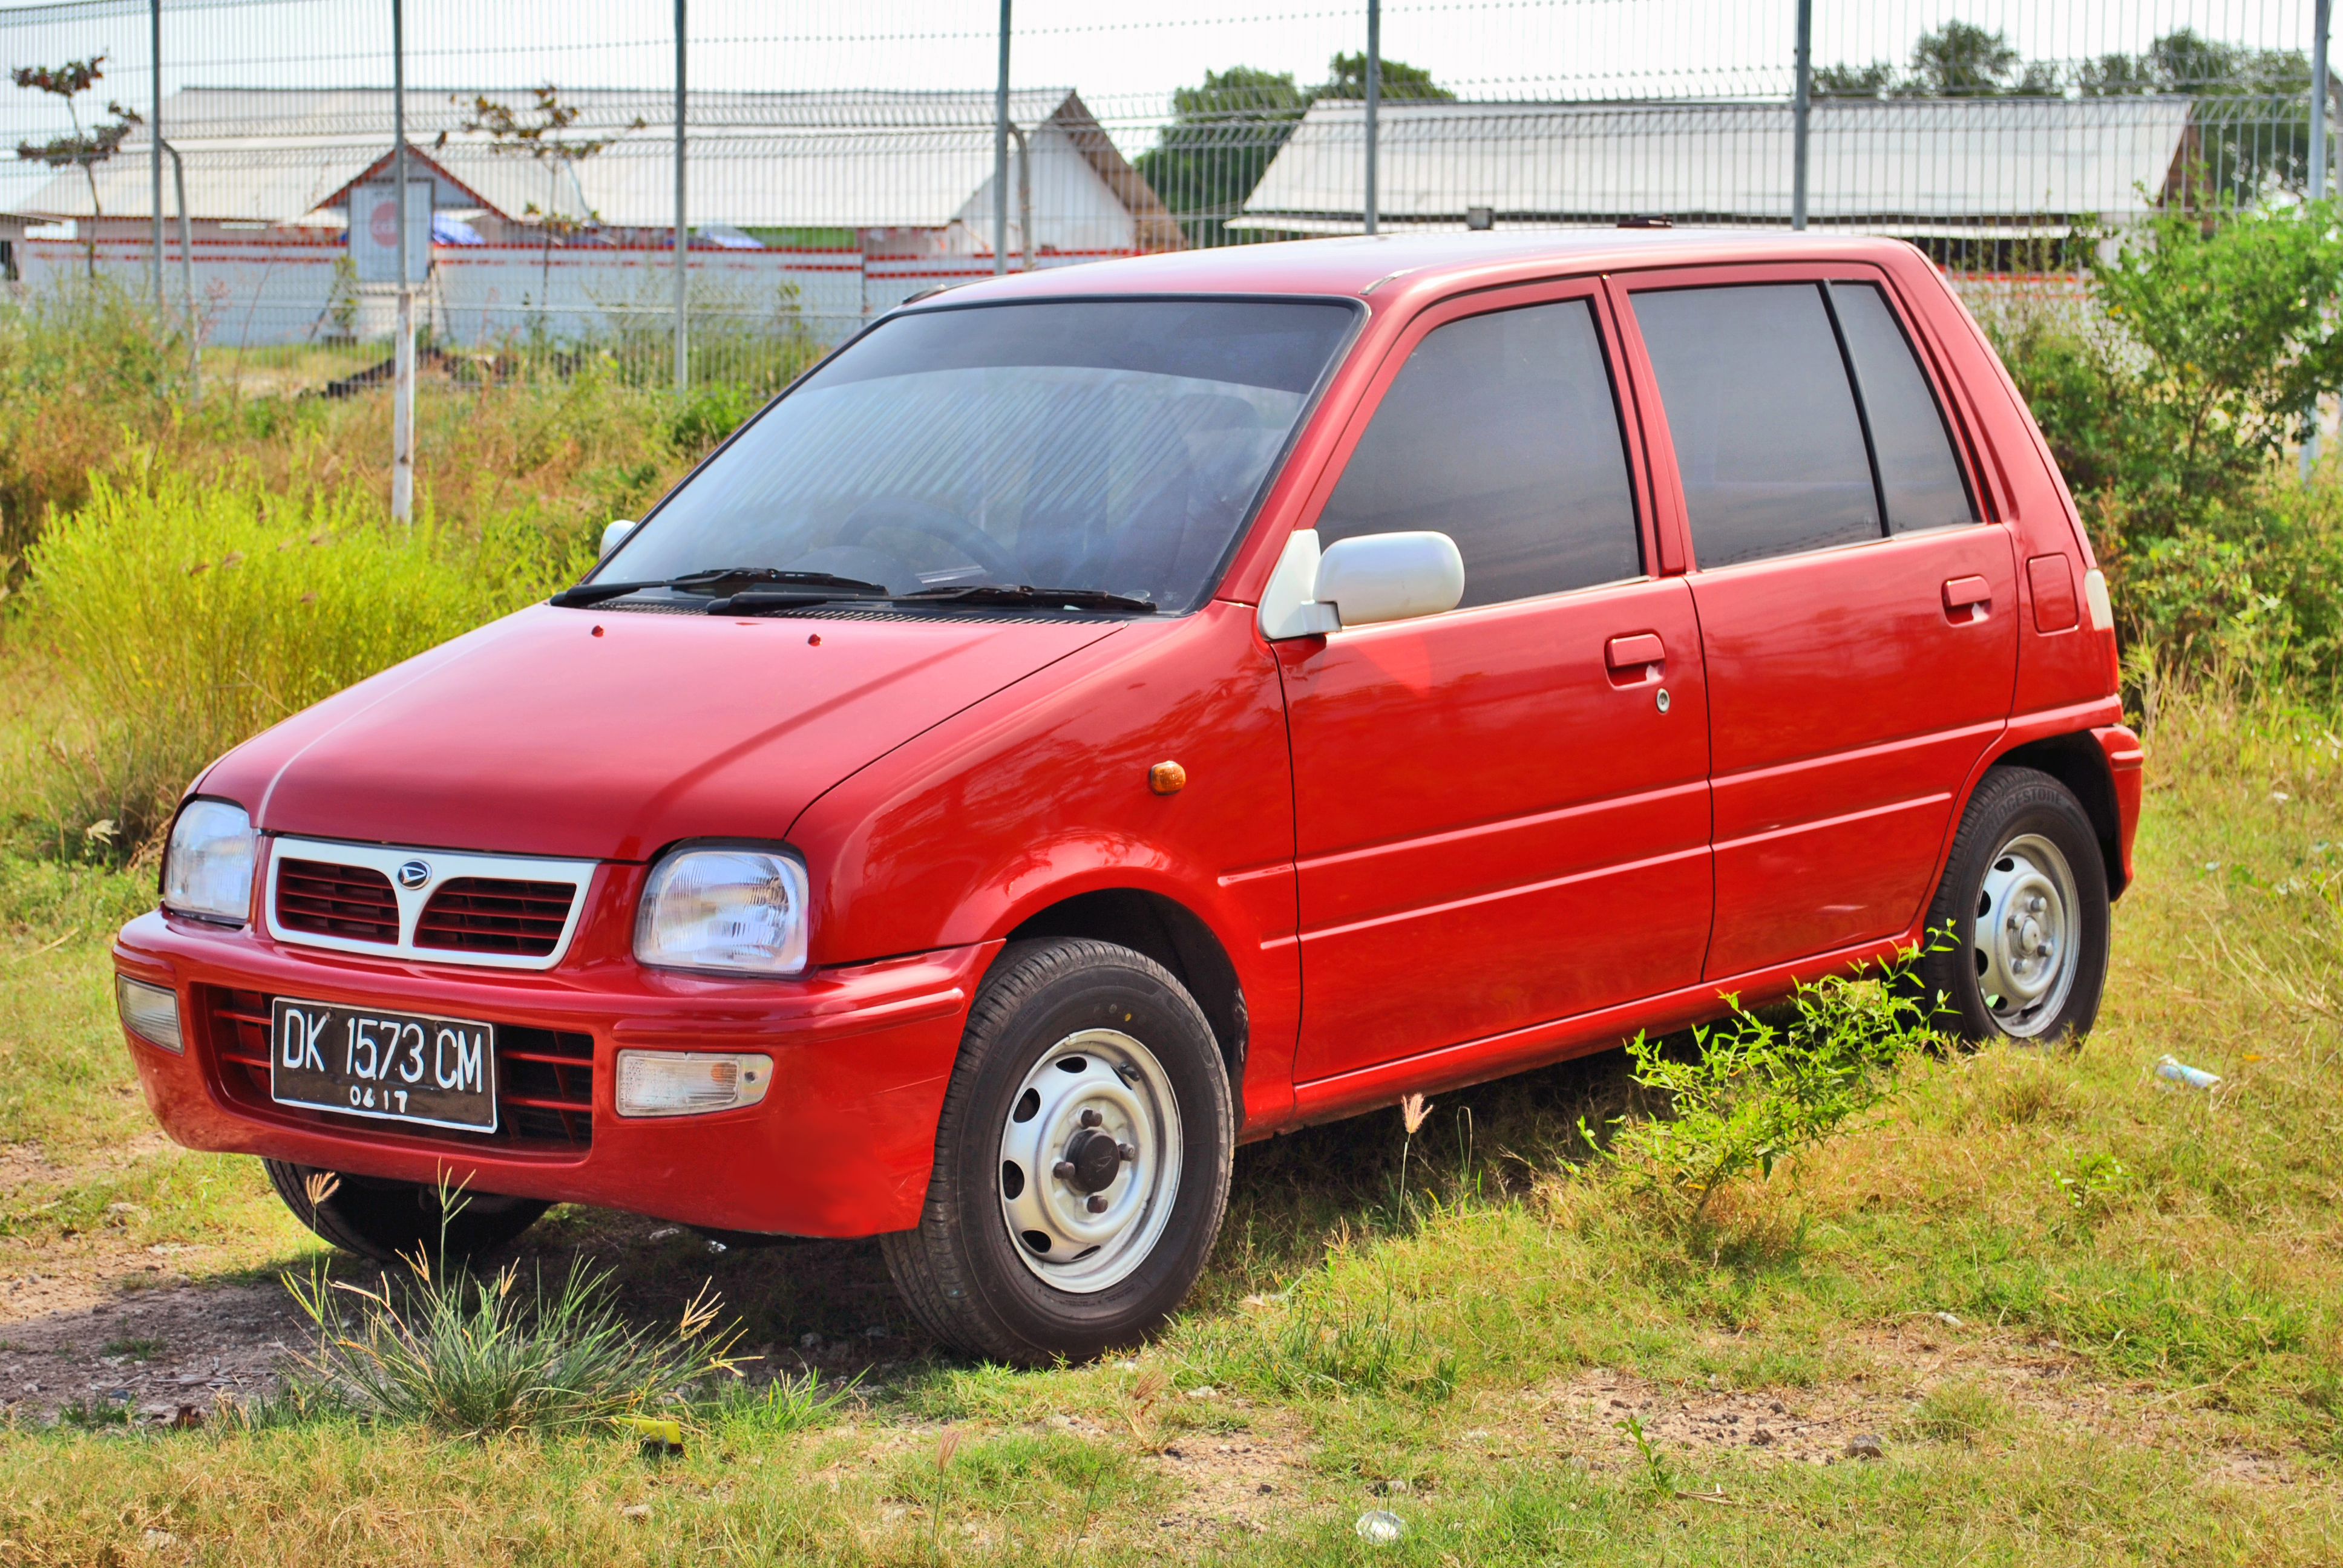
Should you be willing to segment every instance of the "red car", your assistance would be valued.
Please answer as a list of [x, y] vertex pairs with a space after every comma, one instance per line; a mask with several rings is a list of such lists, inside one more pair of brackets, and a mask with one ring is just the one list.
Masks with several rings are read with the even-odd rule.
[[327, 1240], [377, 1257], [437, 1236], [443, 1177], [473, 1191], [448, 1240], [465, 1251], [508, 1241], [554, 1201], [602, 1204], [731, 1234], [879, 1238], [910, 1307], [942, 1340], [1003, 1361], [1082, 1355], [1141, 1336], [1178, 1306], [1214, 1244], [1236, 1143], [1614, 1045], [1955, 930], [1922, 967], [1970, 1036], [2047, 1039], [2090, 1027], [2107, 961], [2109, 901], [2128, 881], [2142, 752], [2120, 720], [2113, 619], [2072, 503], [2021, 398], [1952, 291], [1917, 252], [1881, 239], [1627, 231], [1335, 240], [1160, 256], [978, 284], [890, 314], [792, 386], [614, 544], [587, 582], [370, 678], [236, 749], [194, 783], [172, 831], [159, 910], [127, 925], [115, 948], [122, 1017], [148, 1103], [182, 1144], [261, 1155], [288, 1204]]

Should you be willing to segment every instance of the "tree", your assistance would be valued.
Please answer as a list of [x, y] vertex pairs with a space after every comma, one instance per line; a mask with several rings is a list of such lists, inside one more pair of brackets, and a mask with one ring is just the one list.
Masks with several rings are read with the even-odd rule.
[[1995, 96], [2006, 92], [2019, 66], [2019, 55], [2002, 32], [1956, 20], [1934, 31], [1923, 33], [1912, 47], [1909, 76], [1900, 88], [1905, 96]]
[[[474, 96], [463, 129], [468, 133], [487, 132], [494, 154], [527, 156], [568, 174], [583, 206], [582, 190], [576, 184], [576, 166], [613, 145], [620, 136], [573, 139], [562, 136], [580, 117], [580, 107], [561, 102], [557, 85], [549, 83], [533, 89], [536, 103], [522, 112], [481, 95]], [[539, 307], [542, 311], [549, 286], [549, 253], [556, 237], [565, 240], [599, 224], [598, 213], [586, 206], [582, 218], [555, 212], [550, 193], [545, 208], [529, 202], [523, 216], [537, 220], [543, 236]], [[619, 135], [644, 128], [647, 122], [638, 116]], [[460, 95], [449, 100], [463, 106]]]
[[[1312, 86], [1298, 86], [1294, 75], [1237, 65], [1224, 72], [1207, 71], [1202, 85], [1174, 90], [1172, 121], [1159, 133], [1157, 145], [1138, 156], [1135, 166], [1179, 220], [1189, 245], [1202, 247], [1232, 243], [1223, 221], [1236, 215], [1292, 130], [1318, 98], [1363, 98], [1364, 88], [1364, 55], [1336, 54], [1329, 63], [1330, 81]], [[1453, 94], [1436, 85], [1427, 69], [1384, 59], [1379, 72], [1381, 95], [1394, 100], [1453, 99]]]
[[1897, 77], [1896, 68], [1891, 62], [1878, 61], [1863, 66], [1838, 65], [1821, 67], [1813, 73], [1811, 92], [1815, 98], [1880, 98], [1894, 90]]
[[[1379, 98], [1391, 101], [1412, 100], [1453, 101], [1454, 94], [1435, 85], [1428, 69], [1385, 58], [1381, 63], [1378, 75]], [[1363, 52], [1349, 54], [1337, 53], [1330, 61], [1331, 80], [1315, 89], [1314, 96], [1335, 99], [1363, 99], [1365, 93], [1366, 59]]]
[[63, 99], [73, 126], [73, 134], [41, 144], [20, 142], [15, 151], [20, 160], [39, 162], [54, 168], [78, 166], [84, 171], [92, 200], [92, 221], [84, 238], [88, 276], [95, 279], [96, 220], [103, 216], [94, 173], [96, 165], [113, 158], [132, 128], [143, 121], [135, 111], [111, 100], [106, 108], [115, 120], [84, 130], [75, 100], [103, 78], [104, 54], [81, 61], [68, 61], [57, 67], [34, 66], [12, 68], [11, 78], [16, 87], [40, 91]]

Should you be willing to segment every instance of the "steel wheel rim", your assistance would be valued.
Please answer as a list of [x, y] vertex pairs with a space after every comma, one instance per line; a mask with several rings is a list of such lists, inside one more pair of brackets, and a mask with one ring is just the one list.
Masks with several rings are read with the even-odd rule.
[[2077, 971], [2081, 943], [2081, 906], [2072, 869], [2057, 846], [2039, 834], [2014, 835], [1989, 860], [1978, 891], [1971, 944], [1981, 999], [2000, 1032], [2016, 1039], [2043, 1034], [2061, 1013]]
[[1151, 1254], [1168, 1223], [1181, 1178], [1182, 1137], [1178, 1104], [1167, 1072], [1145, 1044], [1116, 1030], [1087, 1030], [1067, 1036], [1042, 1053], [1012, 1098], [995, 1163], [995, 1180], [1012, 1249], [1031, 1273], [1054, 1288], [1081, 1295], [1104, 1291], [1126, 1278]]

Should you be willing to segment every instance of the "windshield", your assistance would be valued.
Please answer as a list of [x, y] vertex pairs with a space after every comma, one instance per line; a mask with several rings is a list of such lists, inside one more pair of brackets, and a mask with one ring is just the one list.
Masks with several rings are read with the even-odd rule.
[[603, 580], [663, 580], [709, 568], [765, 568], [860, 579], [898, 594], [990, 585], [1094, 590], [1182, 611], [1202, 603], [1303, 407], [1353, 318], [1347, 305], [1234, 300], [1054, 301], [911, 313], [880, 324], [766, 411], [665, 503], [596, 573]]

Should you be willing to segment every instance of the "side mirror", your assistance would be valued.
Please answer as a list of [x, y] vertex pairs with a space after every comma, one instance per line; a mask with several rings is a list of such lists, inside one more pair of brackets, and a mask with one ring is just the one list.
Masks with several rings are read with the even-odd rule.
[[1315, 599], [1334, 606], [1341, 624], [1345, 627], [1390, 621], [1444, 612], [1460, 603], [1466, 581], [1460, 552], [1451, 537], [1434, 530], [1363, 535], [1342, 539], [1323, 550], [1315, 577]]
[[1322, 553], [1316, 530], [1300, 530], [1291, 536], [1264, 590], [1257, 614], [1263, 638], [1273, 641], [1321, 635], [1342, 628], [1444, 612], [1460, 603], [1465, 581], [1461, 554], [1449, 536], [1433, 531], [1397, 532], [1361, 536], [1341, 540]]
[[622, 543], [639, 525], [634, 519], [618, 519], [608, 523], [603, 531], [598, 558], [606, 558]]

